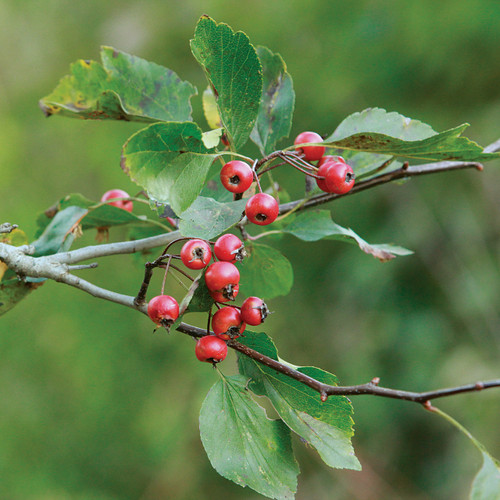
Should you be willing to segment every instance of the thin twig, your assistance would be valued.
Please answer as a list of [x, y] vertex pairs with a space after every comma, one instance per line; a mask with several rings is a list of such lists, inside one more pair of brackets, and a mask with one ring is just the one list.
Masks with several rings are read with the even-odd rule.
[[[423, 392], [413, 392], [382, 387], [378, 386], [379, 379], [375, 378], [365, 384], [350, 386], [336, 386], [325, 384], [289, 366], [256, 351], [234, 340], [230, 340], [227, 345], [257, 362], [275, 370], [308, 386], [318, 392], [323, 401], [329, 396], [339, 396], [371, 395], [402, 400], [423, 404], [430, 400], [470, 392], [475, 392], [491, 388], [500, 387], [500, 379], [476, 383], [455, 387]], [[205, 330], [182, 322], [176, 330], [198, 339], [207, 334]]]

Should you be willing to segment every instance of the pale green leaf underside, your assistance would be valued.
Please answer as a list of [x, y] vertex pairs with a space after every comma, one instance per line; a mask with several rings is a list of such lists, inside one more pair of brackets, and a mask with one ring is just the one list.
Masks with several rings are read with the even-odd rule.
[[370, 254], [382, 261], [386, 261], [395, 258], [396, 255], [402, 256], [412, 254], [412, 252], [402, 247], [386, 244], [370, 244], [350, 229], [340, 226], [332, 221], [330, 212], [327, 210], [311, 210], [300, 213], [283, 231], [291, 234], [305, 241], [315, 241], [325, 238], [333, 239], [350, 242], [358, 245], [365, 253]]
[[31, 243], [36, 248], [35, 256], [51, 255], [59, 252], [66, 251], [69, 249], [74, 240], [74, 231], [78, 225], [88, 212], [87, 208], [76, 206], [69, 206], [58, 212], [52, 219], [38, 239]]
[[[422, 140], [437, 134], [430, 126], [420, 121], [408, 118], [396, 112], [391, 112], [378, 108], [369, 108], [362, 111], [351, 114], [340, 123], [334, 133], [330, 136], [330, 140], [339, 140], [358, 133], [367, 132], [376, 132], [408, 141]], [[344, 150], [342, 154], [356, 173], [357, 178], [365, 177], [393, 157], [391, 155], [387, 155]], [[388, 168], [396, 168], [401, 165], [397, 162], [393, 162]], [[380, 173], [384, 170], [379, 170], [372, 173]]]
[[269, 420], [263, 409], [252, 398], [246, 387], [247, 378], [238, 375], [230, 377], [224, 377], [211, 388], [202, 406], [200, 414], [200, 435], [209, 460], [218, 473], [242, 486], [248, 486], [261, 494], [271, 498], [282, 499], [293, 499], [297, 484], [298, 467], [293, 456], [289, 430], [281, 420]]
[[259, 46], [257, 51], [263, 70], [263, 89], [258, 116], [253, 130], [251, 134], [251, 139], [259, 148], [264, 156], [274, 151], [277, 142], [281, 139], [288, 137], [291, 129], [295, 98], [291, 76], [286, 70], [286, 65], [280, 55], [272, 53], [269, 49]]
[[376, 132], [407, 141], [413, 141], [422, 140], [437, 134], [429, 125], [417, 120], [406, 117], [396, 112], [389, 112], [380, 108], [369, 108], [359, 112], [353, 113], [347, 117], [340, 123], [335, 131], [328, 139], [336, 141], [358, 133], [367, 132]]
[[191, 97], [197, 94], [196, 88], [187, 81], [182, 81], [172, 70], [104, 45], [101, 49], [102, 64], [94, 61], [79, 60], [71, 65], [70, 74], [62, 78], [55, 90], [39, 102], [43, 110], [48, 115], [56, 114], [89, 119], [107, 119], [145, 121], [178, 121], [191, 120]]
[[191, 41], [191, 49], [195, 58], [204, 69], [215, 98], [221, 121], [233, 149], [238, 150], [247, 142], [257, 117], [262, 90], [262, 69], [255, 49], [250, 43], [247, 35], [239, 31], [235, 33], [227, 24], [217, 23], [208, 16], [202, 16], [196, 27], [194, 37]]
[[167, 122], [153, 124], [141, 130], [129, 138], [122, 151], [122, 168], [129, 175], [131, 179], [146, 190], [151, 199], [162, 204], [169, 204], [177, 215], [182, 213], [195, 201], [205, 184], [207, 175], [211, 165], [216, 156], [207, 149], [203, 142], [202, 132], [194, 122]]
[[221, 234], [239, 221], [242, 217], [242, 213], [246, 203], [245, 199], [224, 203], [219, 202], [212, 198], [199, 196], [189, 208], [180, 214], [179, 230], [183, 236], [190, 237], [195, 237], [210, 240]]
[[470, 495], [470, 500], [500, 500], [500, 463], [486, 452], [482, 450], [483, 464], [476, 476], [473, 482]]

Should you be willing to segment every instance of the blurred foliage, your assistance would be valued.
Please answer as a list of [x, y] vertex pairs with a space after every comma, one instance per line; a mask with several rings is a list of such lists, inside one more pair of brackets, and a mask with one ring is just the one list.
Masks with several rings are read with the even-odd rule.
[[[106, 190], [116, 186], [135, 194], [137, 189], [119, 169], [121, 144], [141, 125], [44, 118], [36, 102], [51, 91], [75, 59], [98, 58], [100, 45], [110, 45], [168, 67], [198, 87], [199, 95], [193, 99], [195, 120], [202, 124], [201, 94], [205, 86], [204, 75], [188, 49], [198, 17], [204, 13], [246, 32], [252, 41], [281, 54], [295, 83], [296, 109], [292, 136], [305, 129], [329, 135], [346, 115], [376, 105], [430, 123], [437, 132], [470, 121], [468, 136], [484, 145], [498, 138], [500, 105], [498, 51], [500, 4], [495, 0], [395, 2], [259, 1], [249, 3], [220, 0], [172, 2], [25, 0], [0, 0], [0, 122], [1, 222], [17, 223], [32, 238], [37, 215], [68, 193], [77, 192], [96, 200]], [[198, 436], [198, 412], [207, 391], [217, 377], [194, 359], [192, 340], [177, 333], [154, 333], [147, 318], [55, 283], [47, 283], [1, 319], [0, 333], [0, 429], [0, 497], [12, 499], [172, 499], [259, 498], [251, 491], [234, 485], [211, 470]], [[285, 358], [294, 364], [319, 366], [335, 373], [343, 384], [361, 383], [379, 375], [384, 385], [412, 390], [424, 390], [497, 377], [500, 348], [500, 205], [498, 194], [500, 161], [489, 163], [483, 173], [464, 171], [417, 179], [399, 186], [387, 185], [331, 205], [334, 220], [371, 241], [389, 241], [414, 250], [416, 254], [383, 264], [353, 247], [336, 242], [306, 243], [287, 236], [276, 244], [293, 264], [295, 283], [290, 295], [269, 301], [274, 314], [264, 324]], [[312, 451], [297, 448], [302, 469], [297, 499], [464, 499], [482, 459], [467, 441], [445, 422], [408, 403], [364, 396], [353, 398], [356, 427], [354, 444], [363, 467], [363, 473], [329, 470]], [[496, 390], [439, 401], [439, 406], [470, 428], [494, 456], [500, 456], [500, 394]], [[141, 259], [126, 256], [101, 260], [98, 270], [82, 271], [82, 276], [126, 294], [135, 294], [142, 279]], [[279, 170], [272, 174], [293, 196], [301, 192], [303, 179], [297, 174]], [[234, 356], [222, 366], [227, 375], [236, 371]], [[111, 228], [111, 240], [125, 237], [121, 228]], [[79, 244], [93, 244], [91, 230]], [[173, 294], [182, 292], [174, 282], [167, 282]]]

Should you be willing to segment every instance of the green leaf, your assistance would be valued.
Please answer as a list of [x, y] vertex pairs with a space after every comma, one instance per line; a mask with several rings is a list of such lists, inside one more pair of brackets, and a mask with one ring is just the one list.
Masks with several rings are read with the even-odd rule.
[[[80, 224], [83, 230], [95, 228], [107, 228], [119, 225], [130, 224], [138, 224], [147, 226], [159, 227], [155, 234], [159, 234], [161, 230], [157, 221], [150, 220], [143, 216], [138, 216], [120, 208], [89, 199], [78, 193], [73, 193], [66, 196], [57, 203], [51, 210], [56, 213], [71, 206], [81, 207], [87, 209], [87, 213], [80, 219]], [[38, 218], [37, 222], [38, 226], [37, 235], [40, 235], [50, 223], [52, 219], [44, 213]], [[168, 230], [164, 228], [163, 232]]]
[[196, 88], [188, 82], [181, 80], [173, 71], [156, 64], [109, 47], [101, 47], [101, 64], [94, 61], [80, 60], [71, 65], [71, 74], [64, 77], [53, 92], [40, 101], [40, 106], [47, 116], [54, 114], [90, 119], [104, 119], [131, 120], [147, 122], [156, 121], [180, 121], [191, 120], [191, 97], [197, 94]]
[[[360, 470], [361, 466], [355, 456], [351, 441], [353, 434], [352, 407], [348, 399], [342, 396], [329, 397], [326, 402], [322, 402], [318, 393], [300, 382], [263, 365], [244, 355], [238, 355], [240, 373], [251, 378], [249, 388], [257, 394], [267, 396], [284, 422], [305, 441], [316, 449], [325, 463], [332, 467]], [[245, 331], [245, 336], [239, 340], [249, 347], [278, 361], [276, 348], [269, 337], [265, 334]], [[297, 371], [301, 372], [321, 382], [331, 385], [337, 385], [338, 381], [334, 375], [314, 367], [296, 367]]]
[[36, 250], [34, 256], [40, 256], [49, 255], [68, 250], [73, 242], [79, 229], [79, 225], [84, 216], [88, 213], [88, 209], [77, 206], [69, 206], [58, 212], [53, 218], [38, 239], [32, 243]]
[[[345, 118], [330, 137], [331, 140], [339, 140], [361, 132], [376, 132], [408, 141], [422, 140], [437, 134], [430, 126], [422, 122], [408, 118], [396, 112], [391, 112], [378, 108], [370, 108], [363, 111], [352, 114]], [[384, 170], [375, 170], [393, 157], [390, 155], [386, 155], [349, 151], [342, 154], [354, 170], [358, 179], [367, 176], [371, 173], [380, 173]], [[391, 163], [390, 168], [399, 168], [400, 162]]]
[[484, 153], [482, 147], [465, 137], [459, 137], [469, 124], [464, 124], [457, 127], [435, 135], [419, 140], [405, 140], [393, 137], [387, 134], [369, 131], [357, 133], [344, 138], [336, 139], [334, 133], [324, 141], [324, 145], [342, 150], [361, 151], [379, 154], [426, 161], [441, 161], [446, 160], [469, 161], [480, 161], [497, 158], [498, 154]]
[[195, 58], [204, 69], [215, 98], [221, 121], [233, 150], [239, 150], [247, 141], [257, 117], [262, 90], [262, 69], [255, 49], [250, 43], [247, 35], [240, 31], [235, 33], [227, 24], [217, 23], [208, 16], [202, 16], [196, 27], [194, 37], [191, 41], [191, 49]]
[[420, 121], [408, 118], [396, 112], [387, 112], [386, 110], [378, 108], [369, 108], [359, 112], [353, 113], [344, 119], [338, 126], [334, 133], [330, 136], [328, 140], [338, 140], [343, 139], [355, 134], [365, 132], [375, 132], [402, 139], [406, 141], [413, 141], [422, 140], [437, 134], [430, 126]]
[[247, 200], [241, 200], [225, 203], [221, 203], [211, 198], [199, 196], [191, 206], [187, 210], [180, 214], [179, 230], [182, 236], [191, 237], [195, 237], [209, 240], [221, 234], [242, 219], [242, 214]]
[[179, 214], [188, 208], [198, 196], [204, 185], [211, 165], [216, 156], [204, 145], [201, 130], [194, 122], [169, 122], [153, 124], [139, 131], [130, 137], [123, 147], [122, 156], [122, 167], [132, 180], [145, 189], [153, 200], [163, 204], [169, 204], [175, 213]]
[[248, 486], [259, 493], [270, 498], [281, 499], [293, 499], [297, 484], [298, 467], [293, 455], [289, 430], [280, 420], [270, 420], [263, 409], [252, 398], [246, 387], [246, 378], [237, 375], [230, 377], [223, 377], [210, 390], [202, 406], [200, 414], [200, 431], [202, 442], [212, 466], [223, 476], [244, 487]]
[[259, 148], [264, 156], [274, 151], [277, 142], [281, 139], [288, 137], [291, 129], [295, 98], [292, 79], [290, 75], [286, 70], [286, 65], [280, 55], [272, 53], [269, 49], [259, 46], [256, 50], [263, 68], [263, 88], [257, 120], [251, 135], [251, 139]]
[[493, 458], [486, 452], [482, 450], [483, 464], [481, 468], [474, 479], [470, 495], [470, 500], [500, 500], [500, 462]]
[[409, 255], [413, 253], [405, 248], [388, 244], [370, 244], [363, 239], [350, 229], [342, 227], [332, 221], [331, 214], [328, 210], [311, 210], [300, 213], [283, 231], [291, 234], [304, 241], [316, 241], [323, 238], [345, 241], [356, 244], [366, 253], [374, 256], [383, 262], [394, 258], [398, 255], [400, 256]]
[[15, 306], [20, 301], [26, 297], [29, 293], [43, 284], [43, 282], [29, 282], [21, 281], [17, 277], [7, 280], [0, 280], [0, 316], [4, 314]]
[[210, 295], [208, 288], [206, 286], [203, 272], [197, 277], [191, 285], [187, 293], [180, 304], [180, 314], [191, 312], [206, 312], [210, 311], [214, 304], [214, 300]]
[[268, 299], [288, 294], [293, 284], [293, 270], [291, 265], [287, 258], [276, 249], [266, 245], [246, 242], [245, 249], [247, 253], [247, 257], [238, 265], [240, 270], [240, 291], [243, 295], [250, 296], [259, 296]]

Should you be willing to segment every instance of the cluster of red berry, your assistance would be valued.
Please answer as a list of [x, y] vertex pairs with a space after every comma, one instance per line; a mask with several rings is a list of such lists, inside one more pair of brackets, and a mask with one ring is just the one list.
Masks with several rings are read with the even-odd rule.
[[[220, 174], [220, 178], [223, 185], [227, 190], [235, 194], [240, 194], [247, 190], [257, 176], [252, 168], [246, 162], [239, 160], [233, 160], [226, 163], [221, 170]], [[260, 192], [250, 197], [247, 202], [245, 208], [245, 214], [250, 222], [259, 225], [268, 225], [275, 221], [279, 213], [279, 205], [275, 198], [268, 194]]]
[[[313, 145], [309, 146], [302, 146], [297, 149], [303, 156], [307, 162], [318, 161], [317, 166], [316, 182], [319, 188], [323, 191], [336, 194], [345, 194], [351, 190], [355, 181], [355, 176], [353, 170], [345, 161], [341, 156], [337, 156], [325, 155], [325, 147], [320, 145]], [[320, 143], [324, 141], [318, 133], [307, 131], [298, 135], [293, 144], [298, 145], [308, 143]]]
[[[302, 144], [323, 142], [322, 136], [314, 132], [307, 131], [299, 134], [294, 141], [294, 145], [299, 145], [297, 151], [306, 162], [318, 162], [316, 167], [307, 165], [316, 172], [312, 175], [316, 180], [317, 184], [320, 189], [326, 192], [338, 194], [344, 194], [350, 191], [354, 184], [355, 178], [353, 170], [341, 156], [325, 155], [326, 147], [321, 145], [299, 146]], [[254, 168], [244, 161], [238, 160], [233, 160], [226, 163], [221, 170], [220, 179], [224, 187], [229, 191], [235, 194], [241, 194], [250, 188], [254, 180], [258, 181], [258, 175]], [[267, 225], [275, 221], [279, 213], [279, 206], [277, 200], [267, 193], [259, 192], [248, 199], [245, 208], [245, 214], [250, 222], [259, 225]]]
[[[238, 294], [239, 288], [240, 273], [234, 264], [244, 258], [245, 254], [244, 245], [237, 236], [228, 233], [218, 238], [213, 245], [213, 253], [210, 243], [198, 238], [190, 239], [183, 245], [179, 256], [183, 263], [188, 269], [199, 270], [206, 267], [205, 276], [205, 283], [212, 298], [219, 309], [212, 317], [212, 328], [215, 335], [208, 335], [199, 339], [196, 344], [195, 353], [199, 360], [214, 363], [222, 361], [227, 355], [227, 340], [234, 339], [241, 335], [246, 328], [246, 324], [255, 325], [261, 324], [267, 316], [268, 310], [263, 300], [257, 297], [248, 297], [243, 303], [241, 307], [225, 305], [225, 302], [234, 301]], [[149, 301], [147, 312], [152, 321], [159, 326], [170, 326], [176, 321], [179, 315], [179, 306], [176, 300], [171, 296], [162, 294], [155, 297]], [[212, 254], [218, 259], [211, 264]]]
[[[243, 243], [237, 236], [228, 233], [218, 238], [213, 245], [213, 252], [210, 242], [197, 238], [189, 239], [183, 246], [179, 254], [168, 258], [180, 258], [187, 269], [198, 270], [205, 269], [205, 284], [218, 309], [211, 319], [213, 333], [200, 338], [197, 342], [195, 350], [196, 357], [201, 361], [216, 363], [222, 361], [227, 355], [227, 341], [239, 337], [245, 329], [247, 324], [254, 326], [261, 324], [266, 318], [269, 311], [264, 301], [258, 297], [248, 297], [240, 307], [224, 304], [235, 300], [239, 290], [240, 273], [234, 264], [246, 255]], [[320, 189], [328, 193], [345, 194], [354, 186], [354, 174], [352, 168], [339, 156], [325, 155], [326, 147], [319, 145], [300, 145], [308, 143], [320, 143], [324, 141], [316, 132], [303, 132], [296, 137], [294, 143], [298, 154], [289, 162], [297, 166], [294, 161], [299, 160], [309, 169], [305, 173], [314, 177]], [[241, 160], [232, 160], [225, 164], [220, 173], [221, 182], [226, 189], [235, 194], [243, 194], [255, 180], [260, 190], [258, 175], [254, 167]], [[279, 213], [279, 205], [275, 198], [266, 193], [260, 192], [248, 198], [245, 208], [245, 214], [249, 221], [258, 225], [267, 225], [275, 221]], [[152, 321], [159, 326], [170, 326], [179, 318], [179, 305], [174, 297], [162, 293], [148, 302], [147, 312]], [[114, 189], [103, 194], [101, 201], [125, 210], [131, 212], [133, 207], [132, 201], [118, 198], [130, 198], [124, 190]], [[316, 167], [306, 162], [318, 162]], [[214, 262], [210, 264], [214, 253]], [[285, 155], [279, 156], [286, 160]]]

